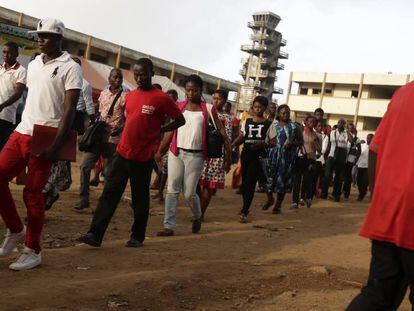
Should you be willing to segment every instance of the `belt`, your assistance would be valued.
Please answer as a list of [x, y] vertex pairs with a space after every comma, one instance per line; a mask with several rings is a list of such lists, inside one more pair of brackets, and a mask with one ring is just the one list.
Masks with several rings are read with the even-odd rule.
[[178, 148], [178, 150], [180, 150], [191, 153], [201, 153], [204, 151], [202, 150], [198, 150], [188, 149], [182, 148]]

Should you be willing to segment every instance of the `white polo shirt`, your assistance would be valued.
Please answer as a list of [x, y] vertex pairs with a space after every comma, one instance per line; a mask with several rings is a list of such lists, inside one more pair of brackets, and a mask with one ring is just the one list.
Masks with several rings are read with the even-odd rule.
[[29, 63], [27, 77], [27, 81], [28, 91], [25, 108], [22, 115], [22, 122], [17, 126], [16, 131], [22, 134], [28, 135], [32, 135], [33, 128], [34, 124], [57, 127], [64, 113], [64, 101], [65, 91], [73, 89], [82, 89], [83, 79], [81, 68], [77, 63], [73, 61], [67, 52], [63, 52], [61, 56], [46, 63], [43, 62], [43, 54], [36, 57], [33, 61]]
[[[16, 85], [18, 83], [26, 85], [26, 69], [17, 62], [11, 67], [7, 71], [4, 64], [0, 66], [0, 104], [4, 103], [7, 100], [15, 93]], [[0, 119], [1, 119], [14, 124], [16, 121], [16, 111], [18, 104], [18, 99], [16, 102], [9, 106], [3, 109], [0, 113]]]

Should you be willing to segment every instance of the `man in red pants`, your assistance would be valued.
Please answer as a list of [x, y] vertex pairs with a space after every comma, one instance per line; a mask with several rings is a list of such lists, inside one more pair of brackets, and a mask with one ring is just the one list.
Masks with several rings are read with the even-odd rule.
[[[43, 53], [38, 56], [29, 64], [28, 69], [27, 85], [29, 89], [21, 122], [13, 133], [0, 154], [0, 214], [7, 228], [6, 237], [0, 249], [0, 257], [9, 255], [18, 244], [25, 241], [25, 246], [21, 255], [17, 260], [8, 267], [13, 270], [24, 270], [33, 268], [41, 264], [40, 236], [44, 223], [44, 203], [42, 191], [49, 177], [52, 162], [57, 160], [57, 152], [64, 141], [71, 127], [82, 84], [82, 73], [79, 65], [73, 61], [68, 53], [61, 50], [61, 46], [64, 29], [63, 23], [55, 19], [48, 19], [39, 21], [37, 29], [39, 49]], [[27, 166], [27, 180], [23, 193], [23, 197], [27, 210], [27, 231], [19, 216], [8, 185], [9, 181], [20, 173]], [[35, 124], [58, 128], [57, 135], [53, 144], [39, 155], [31, 153], [33, 128]]]

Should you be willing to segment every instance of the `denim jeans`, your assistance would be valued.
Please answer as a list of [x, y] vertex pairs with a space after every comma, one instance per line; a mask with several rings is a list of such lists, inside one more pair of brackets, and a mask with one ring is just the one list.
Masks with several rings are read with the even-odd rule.
[[176, 156], [170, 152], [168, 156], [168, 180], [166, 197], [165, 202], [165, 209], [164, 228], [173, 229], [176, 224], [176, 214], [179, 194], [182, 188], [187, 205], [191, 208], [194, 219], [199, 219], [201, 215], [200, 199], [196, 193], [197, 185], [202, 174], [204, 161], [202, 153], [195, 153], [179, 150], [178, 156]]

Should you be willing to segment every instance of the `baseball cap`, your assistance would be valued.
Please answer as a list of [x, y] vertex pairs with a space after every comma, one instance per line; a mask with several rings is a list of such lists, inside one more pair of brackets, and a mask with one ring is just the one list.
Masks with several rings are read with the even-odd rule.
[[38, 33], [36, 34], [43, 33], [49, 33], [61, 35], [63, 36], [63, 33], [65, 29], [63, 22], [57, 19], [51, 18], [47, 18], [49, 19], [44, 19], [39, 21], [37, 26], [37, 30], [33, 31], [29, 31], [29, 33]]

